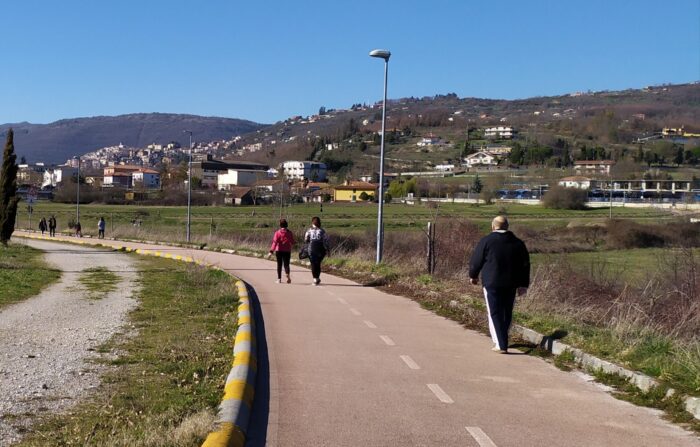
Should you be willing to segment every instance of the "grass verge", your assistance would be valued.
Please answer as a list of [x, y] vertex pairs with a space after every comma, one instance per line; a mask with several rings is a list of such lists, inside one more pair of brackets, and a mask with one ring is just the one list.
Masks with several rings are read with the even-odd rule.
[[19, 446], [81, 446], [88, 445], [111, 446], [184, 446], [201, 445], [215, 418], [215, 410], [220, 401], [224, 382], [229, 370], [236, 325], [234, 307], [237, 296], [233, 282], [227, 274], [165, 259], [139, 257], [141, 287], [138, 306], [129, 316], [134, 331], [116, 336], [100, 348], [100, 352], [112, 354], [100, 361], [105, 367], [101, 385], [91, 401], [80, 404], [69, 413], [45, 418], [31, 432]]
[[59, 279], [61, 275], [60, 271], [51, 268], [43, 260], [41, 251], [23, 244], [11, 244], [7, 247], [0, 247], [0, 308], [9, 304], [17, 302], [36, 295], [44, 288]]
[[85, 288], [88, 292], [91, 299], [99, 299], [104, 297], [112, 291], [116, 290], [118, 284], [120, 280], [119, 276], [104, 267], [94, 267], [83, 270], [78, 280]]

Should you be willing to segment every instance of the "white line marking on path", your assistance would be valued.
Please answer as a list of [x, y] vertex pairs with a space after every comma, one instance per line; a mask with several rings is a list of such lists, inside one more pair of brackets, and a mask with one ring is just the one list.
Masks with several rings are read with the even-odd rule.
[[338, 297], [337, 300], [342, 304], [347, 305], [348, 303], [345, 299]]
[[363, 320], [366, 325], [370, 328], [372, 329], [376, 329], [378, 327], [375, 324], [370, 321], [367, 320]]
[[349, 308], [350, 312], [357, 316], [360, 316], [361, 314], [358, 310], [354, 308]]
[[420, 367], [410, 356], [406, 355], [400, 355], [400, 357], [409, 368], [414, 370], [418, 370], [421, 368]]
[[380, 335], [380, 338], [389, 346], [395, 346], [395, 342], [390, 338], [389, 337], [384, 335]]
[[495, 443], [478, 427], [465, 427], [470, 434], [476, 441], [480, 447], [497, 447]]
[[438, 399], [444, 403], [454, 403], [454, 402], [450, 397], [450, 396], [445, 393], [439, 385], [435, 384], [427, 384], [428, 388], [433, 392]]

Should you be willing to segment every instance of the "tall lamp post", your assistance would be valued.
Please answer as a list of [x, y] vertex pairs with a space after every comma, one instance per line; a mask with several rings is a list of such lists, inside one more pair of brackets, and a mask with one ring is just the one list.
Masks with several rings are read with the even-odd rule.
[[80, 220], [80, 178], [81, 162], [81, 158], [76, 156], [77, 162], [77, 179], [76, 188], [76, 225]]
[[191, 185], [192, 151], [192, 137], [193, 133], [189, 130], [184, 130], [183, 133], [189, 133], [189, 149], [188, 172], [188, 184], [187, 207], [187, 212], [186, 235], [186, 240], [189, 244], [191, 237]]
[[382, 129], [380, 149], [380, 159], [379, 182], [377, 241], [376, 256], [376, 264], [380, 263], [382, 259], [383, 245], [383, 213], [384, 191], [384, 161], [385, 139], [386, 112], [387, 92], [388, 64], [391, 53], [389, 50], [375, 49], [370, 52], [368, 56], [384, 59], [385, 64], [384, 75], [384, 90], [382, 116]]

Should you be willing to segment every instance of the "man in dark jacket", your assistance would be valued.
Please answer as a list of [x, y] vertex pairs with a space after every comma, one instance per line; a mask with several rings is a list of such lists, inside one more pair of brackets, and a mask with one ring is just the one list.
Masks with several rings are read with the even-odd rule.
[[506, 354], [508, 347], [508, 333], [512, 319], [512, 315], [516, 294], [521, 295], [525, 294], [529, 285], [530, 265], [528, 251], [524, 243], [508, 230], [508, 220], [503, 216], [498, 216], [492, 220], [492, 232], [480, 241], [472, 254], [469, 271], [470, 283], [474, 285], [478, 284], [478, 277], [481, 272], [483, 288], [489, 316], [489, 327], [494, 345], [494, 351]]

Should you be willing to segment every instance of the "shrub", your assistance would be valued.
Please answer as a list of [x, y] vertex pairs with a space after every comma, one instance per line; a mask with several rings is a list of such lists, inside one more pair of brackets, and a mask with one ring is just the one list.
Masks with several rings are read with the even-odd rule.
[[581, 210], [586, 208], [585, 204], [586, 204], [588, 198], [585, 190], [574, 188], [567, 188], [559, 186], [554, 186], [544, 195], [543, 200], [545, 208], [562, 209]]

